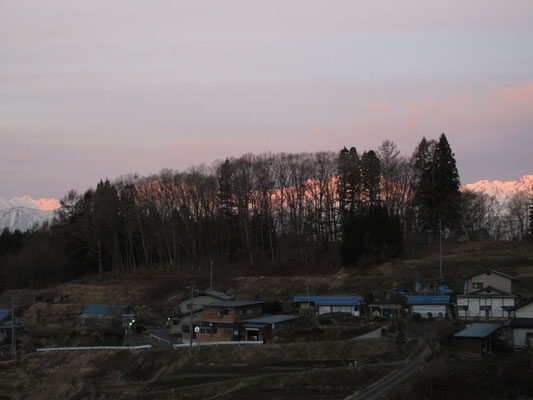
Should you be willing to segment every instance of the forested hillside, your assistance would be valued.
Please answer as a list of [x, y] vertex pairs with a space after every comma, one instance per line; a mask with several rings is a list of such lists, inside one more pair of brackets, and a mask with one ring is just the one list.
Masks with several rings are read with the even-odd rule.
[[[24, 233], [5, 231], [0, 236], [0, 272], [4, 288], [39, 287], [93, 273], [134, 271], [138, 268], [157, 265], [176, 270], [208, 266], [211, 260], [219, 265], [245, 267], [254, 271], [280, 270], [297, 267], [302, 272], [342, 265], [354, 266], [404, 255], [413, 247], [415, 232], [442, 229], [469, 231], [484, 229], [493, 233], [497, 218], [490, 196], [459, 191], [460, 181], [453, 153], [444, 133], [438, 141], [422, 139], [412, 156], [401, 155], [394, 142], [386, 141], [377, 149], [359, 153], [355, 147], [342, 149], [338, 154], [332, 152], [246, 155], [183, 171], [165, 170], [150, 176], [128, 175], [111, 182], [106, 179], [84, 193], [69, 192], [61, 201], [62, 207], [54, 222], [34, 231]], [[523, 229], [520, 238], [528, 236]], [[527, 231], [527, 210], [524, 225]]]

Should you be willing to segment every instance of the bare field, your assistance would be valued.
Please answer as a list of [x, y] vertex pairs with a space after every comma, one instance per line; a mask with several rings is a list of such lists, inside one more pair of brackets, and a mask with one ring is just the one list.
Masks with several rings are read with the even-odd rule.
[[[97, 352], [28, 354], [16, 361], [0, 362], [0, 393], [7, 399], [31, 398], [36, 400], [53, 398], [74, 399], [156, 398], [160, 399], [245, 398], [253, 394], [257, 398], [341, 398], [372, 383], [396, 368], [385, 361], [381, 366], [376, 360], [403, 359], [408, 353], [397, 353], [391, 340], [367, 340], [369, 341], [323, 342], [319, 345], [310, 343], [231, 347], [215, 347], [203, 348], [190, 360], [187, 350], [149, 351], [107, 351]], [[359, 360], [359, 367], [347, 366], [347, 361]]]

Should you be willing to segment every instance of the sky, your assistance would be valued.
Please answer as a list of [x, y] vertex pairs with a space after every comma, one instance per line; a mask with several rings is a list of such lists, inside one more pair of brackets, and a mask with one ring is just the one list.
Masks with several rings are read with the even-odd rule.
[[127, 173], [151, 174], [165, 168], [184, 170], [188, 167], [246, 153], [340, 150], [344, 146], [365, 150], [375, 149], [386, 139], [394, 141], [404, 154], [411, 154], [423, 136], [436, 139], [444, 131], [455, 154], [463, 185], [480, 180], [515, 180], [533, 170], [533, 1], [457, 0], [323, 1], [309, 0], [201, 0], [197, 1], [81, 0], [0, 0], [0, 196], [62, 197], [71, 189], [83, 192], [103, 178], [113, 179]]

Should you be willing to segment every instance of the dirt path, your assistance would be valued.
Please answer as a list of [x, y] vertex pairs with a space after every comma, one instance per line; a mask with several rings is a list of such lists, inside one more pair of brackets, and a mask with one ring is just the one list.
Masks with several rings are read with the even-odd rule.
[[402, 369], [396, 372], [381, 382], [371, 387], [363, 393], [357, 393], [347, 397], [343, 400], [375, 400], [377, 399], [386, 392], [394, 387], [412, 374], [422, 366], [425, 356], [430, 353], [430, 349], [428, 347], [424, 347], [419, 354]]
[[377, 329], [362, 335], [358, 336], [355, 338], [353, 339], [376, 339], [381, 338], [381, 329], [382, 329], [381, 327]]

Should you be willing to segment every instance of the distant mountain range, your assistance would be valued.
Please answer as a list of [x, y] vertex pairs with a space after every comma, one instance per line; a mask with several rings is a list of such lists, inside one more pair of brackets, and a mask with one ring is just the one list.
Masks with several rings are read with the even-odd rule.
[[506, 181], [504, 182], [496, 180], [492, 181], [486, 180], [482, 180], [475, 183], [465, 185], [462, 189], [470, 190], [476, 192], [483, 193], [495, 197], [501, 203], [505, 202], [508, 198], [517, 192], [521, 191], [525, 191], [533, 194], [533, 175], [526, 175], [515, 181]]
[[[0, 231], [7, 227], [13, 231], [17, 229], [21, 231], [25, 231], [43, 223], [43, 222], [52, 220], [57, 209], [61, 207], [60, 203], [54, 198], [43, 198], [36, 201], [29, 196], [15, 197], [9, 200], [0, 197]], [[495, 196], [500, 203], [504, 203], [508, 198], [518, 191], [526, 191], [533, 194], [533, 175], [526, 175], [515, 181], [508, 181], [504, 182], [496, 180], [495, 181], [483, 180], [463, 186], [462, 189], [486, 194], [491, 196]]]
[[12, 231], [18, 230], [25, 231], [32, 228], [36, 225], [40, 225], [44, 222], [52, 220], [55, 214], [54, 210], [58, 209], [60, 205], [56, 199], [50, 198], [43, 198], [36, 201], [29, 196], [15, 197], [9, 200], [0, 197], [0, 231], [7, 227]]

